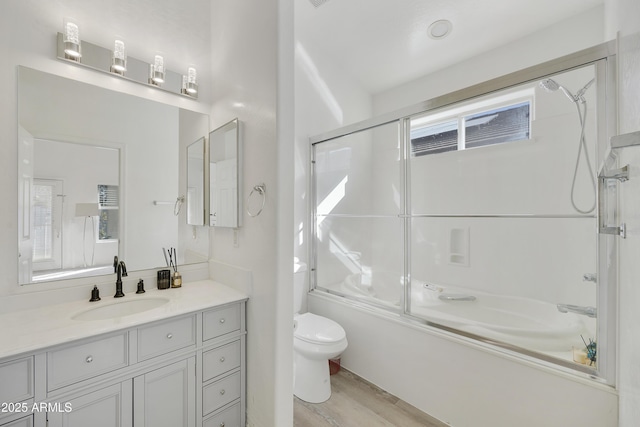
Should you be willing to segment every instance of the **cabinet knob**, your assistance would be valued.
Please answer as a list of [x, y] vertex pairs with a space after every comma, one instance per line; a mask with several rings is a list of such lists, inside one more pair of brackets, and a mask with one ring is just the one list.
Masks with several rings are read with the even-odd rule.
[[219, 426], [220, 427], [225, 427], [225, 422], [221, 422]]
[[220, 395], [224, 395], [225, 394], [225, 390], [223, 388], [220, 392]]
[[91, 363], [93, 361], [93, 357], [90, 355], [88, 356], [87, 356], [85, 360], [87, 364], [88, 363]]
[[225, 357], [222, 357], [218, 360], [222, 363], [225, 361]]
[[225, 319], [223, 318], [221, 318], [219, 322], [222, 324], [226, 323], [225, 322]]
[[168, 333], [166, 337], [168, 339], [172, 339], [173, 336], [172, 333]]

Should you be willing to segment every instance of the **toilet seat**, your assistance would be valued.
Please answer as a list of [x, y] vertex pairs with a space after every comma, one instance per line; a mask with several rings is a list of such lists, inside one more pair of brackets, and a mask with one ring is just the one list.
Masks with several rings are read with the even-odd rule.
[[330, 319], [310, 313], [305, 313], [294, 317], [294, 338], [310, 343], [320, 345], [332, 344], [343, 340], [347, 337], [344, 329], [337, 323]]

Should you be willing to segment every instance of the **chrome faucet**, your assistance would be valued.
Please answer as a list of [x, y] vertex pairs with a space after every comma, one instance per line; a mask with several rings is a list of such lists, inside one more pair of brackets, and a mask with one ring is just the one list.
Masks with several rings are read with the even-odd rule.
[[557, 304], [557, 309], [562, 313], [566, 313], [570, 312], [582, 315], [585, 315], [589, 317], [596, 318], [597, 316], [597, 309], [594, 307], [570, 305], [571, 304]]
[[128, 276], [126, 268], [124, 261], [119, 261], [117, 256], [115, 256], [113, 265], [114, 271], [117, 275], [116, 286], [116, 293], [113, 298], [117, 298], [124, 297], [125, 295], [122, 288], [122, 277]]

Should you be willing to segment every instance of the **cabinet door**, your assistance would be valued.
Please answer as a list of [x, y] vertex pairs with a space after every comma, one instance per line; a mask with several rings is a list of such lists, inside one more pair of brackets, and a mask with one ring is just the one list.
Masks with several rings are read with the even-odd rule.
[[97, 391], [64, 400], [56, 411], [47, 413], [48, 427], [132, 427], [133, 414], [132, 409], [132, 381], [130, 380]]
[[195, 427], [195, 403], [196, 393], [195, 356], [191, 358], [177, 362], [142, 375], [134, 379], [134, 423], [136, 427]]

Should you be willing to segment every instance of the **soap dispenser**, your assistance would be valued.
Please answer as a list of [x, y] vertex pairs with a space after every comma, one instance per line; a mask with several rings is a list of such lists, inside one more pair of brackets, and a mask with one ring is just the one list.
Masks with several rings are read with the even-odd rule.
[[91, 302], [100, 301], [101, 299], [99, 295], [99, 290], [95, 284], [94, 287], [92, 291], [91, 292], [91, 298], [89, 301]]

